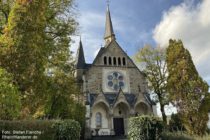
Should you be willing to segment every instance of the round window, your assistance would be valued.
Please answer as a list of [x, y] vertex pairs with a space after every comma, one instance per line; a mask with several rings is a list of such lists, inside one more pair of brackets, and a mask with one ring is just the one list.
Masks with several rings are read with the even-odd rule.
[[107, 77], [107, 82], [108, 80], [107, 84], [109, 88], [115, 91], [119, 91], [120, 87], [122, 90], [125, 86], [125, 83], [123, 74], [119, 72], [112, 72], [110, 73], [109, 73]]

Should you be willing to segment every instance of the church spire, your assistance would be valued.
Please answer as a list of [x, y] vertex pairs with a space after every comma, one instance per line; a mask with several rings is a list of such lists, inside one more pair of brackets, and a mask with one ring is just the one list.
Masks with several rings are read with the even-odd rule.
[[109, 8], [109, 4], [108, 2], [107, 7], [106, 17], [105, 32], [104, 39], [106, 44], [112, 41], [113, 40], [115, 40], [115, 36], [112, 24], [110, 12]]
[[77, 51], [76, 64], [76, 68], [79, 69], [83, 69], [85, 65], [85, 59], [84, 54], [83, 47], [81, 39], [81, 36], [80, 38], [79, 47]]

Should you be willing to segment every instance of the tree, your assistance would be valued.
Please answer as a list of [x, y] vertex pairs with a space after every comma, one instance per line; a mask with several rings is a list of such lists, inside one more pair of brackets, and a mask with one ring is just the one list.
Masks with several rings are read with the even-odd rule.
[[[45, 78], [44, 73], [45, 69], [44, 68], [47, 62], [46, 54], [47, 50], [44, 39], [46, 35], [44, 33], [46, 25], [46, 19], [45, 12], [47, 8], [47, 1], [37, 0], [16, 0], [12, 9], [9, 14], [8, 21], [7, 25], [4, 30], [4, 33], [0, 39], [1, 53], [0, 57], [1, 59], [1, 66], [14, 75], [14, 81], [23, 95], [22, 103], [24, 107], [30, 108], [30, 112], [34, 112], [39, 102], [41, 98], [42, 100], [43, 90], [45, 86], [44, 79]], [[34, 101], [33, 105], [30, 104], [31, 100], [35, 100]]]
[[69, 74], [59, 73], [55, 73], [49, 80], [49, 86], [50, 86], [49, 90], [50, 90], [48, 95], [47, 102], [45, 109], [45, 113], [47, 117], [52, 119], [52, 118], [56, 119], [57, 118], [68, 119], [71, 117], [72, 113], [71, 109], [75, 102], [74, 100], [77, 96], [75, 95], [79, 94], [79, 90], [78, 90], [75, 82], [73, 77]]
[[[8, 71], [14, 75], [14, 82], [19, 88], [23, 96], [22, 103], [24, 110], [28, 110], [29, 115], [37, 114], [37, 111], [41, 108], [47, 103], [49, 98], [52, 85], [56, 85], [58, 80], [58, 79], [64, 83], [69, 83], [70, 81], [75, 82], [72, 75], [71, 78], [63, 78], [60, 74], [61, 71], [73, 75], [73, 60], [69, 47], [71, 40], [70, 36], [75, 32], [77, 25], [72, 11], [73, 7], [73, 0], [52, 0], [48, 1], [34, 0], [10, 0], [8, 1], [1, 1], [0, 16], [4, 17], [5, 20], [0, 25], [3, 29], [3, 34], [0, 38], [0, 66], [4, 67]], [[64, 95], [71, 92], [63, 89], [61, 84], [60, 87], [55, 91], [61, 93], [65, 91]], [[53, 71], [54, 77], [49, 76], [49, 71]], [[70, 97], [77, 92], [76, 91], [71, 93]], [[30, 103], [33, 99], [33, 104]]]
[[170, 40], [169, 43], [166, 54], [166, 60], [168, 68], [169, 75], [167, 81], [167, 90], [169, 94], [170, 99], [177, 108], [179, 112], [181, 120], [186, 130], [191, 134], [196, 134], [200, 135], [204, 134], [205, 130], [207, 126], [206, 126], [208, 119], [209, 101], [208, 84], [204, 81], [202, 79], [199, 75], [194, 65], [190, 54], [188, 50], [184, 48], [183, 44], [181, 40], [175, 41], [177, 40]]
[[9, 13], [13, 4], [14, 0], [0, 0], [0, 20], [1, 18], [0, 23], [0, 35], [3, 34], [3, 30], [8, 21], [8, 19]]
[[166, 88], [167, 70], [167, 68], [165, 60], [165, 50], [159, 47], [153, 48], [152, 47], [147, 45], [148, 46], [143, 47], [136, 55], [135, 57], [138, 62], [142, 62], [145, 67], [145, 69], [143, 70], [146, 75], [149, 82], [150, 87], [149, 85], [151, 91], [155, 91], [154, 92], [156, 96], [156, 102], [159, 102], [163, 120], [166, 124], [167, 122], [167, 117], [164, 110], [164, 106], [168, 104]]
[[12, 75], [7, 72], [3, 69], [0, 68], [0, 119], [5, 120], [11, 120], [17, 118], [19, 115], [21, 105], [20, 100], [20, 92], [18, 90], [17, 85], [16, 87], [13, 83], [13, 79]]

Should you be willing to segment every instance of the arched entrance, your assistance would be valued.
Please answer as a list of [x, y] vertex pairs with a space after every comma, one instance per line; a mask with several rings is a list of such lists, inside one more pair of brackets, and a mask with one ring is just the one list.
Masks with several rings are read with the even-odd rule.
[[127, 119], [129, 115], [129, 108], [128, 104], [124, 103], [125, 102], [121, 102], [117, 104], [116, 104], [113, 111], [113, 127], [115, 134], [116, 135], [118, 136], [127, 134], [127, 127], [128, 125], [127, 126], [127, 122], [128, 124]]
[[143, 102], [138, 103], [135, 107], [135, 115], [147, 115], [149, 113], [149, 109], [147, 104]]

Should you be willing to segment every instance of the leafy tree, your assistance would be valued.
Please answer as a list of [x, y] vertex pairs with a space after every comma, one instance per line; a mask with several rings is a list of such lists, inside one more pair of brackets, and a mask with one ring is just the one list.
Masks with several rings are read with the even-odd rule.
[[[0, 57], [1, 59], [1, 66], [5, 68], [6, 70], [14, 75], [14, 82], [18, 85], [19, 89], [22, 93], [24, 98], [23, 98], [22, 102], [24, 106], [30, 108], [30, 112], [34, 112], [38, 104], [39, 100], [38, 98], [42, 99], [43, 89], [45, 85], [44, 81], [44, 71], [45, 71], [44, 67], [47, 61], [46, 52], [47, 49], [44, 41], [45, 35], [46, 19], [45, 12], [47, 8], [47, 1], [37, 0], [16, 0], [12, 9], [9, 14], [8, 23], [5, 29], [4, 28], [4, 33], [0, 39], [1, 53]], [[33, 99], [33, 105], [30, 104]]]
[[0, 35], [3, 34], [3, 30], [8, 21], [9, 13], [13, 4], [14, 0], [0, 0], [0, 20], [1, 18], [0, 23]]
[[0, 68], [0, 119], [5, 120], [11, 120], [17, 118], [19, 115], [21, 103], [20, 105], [20, 92], [19, 92], [17, 87], [13, 84], [13, 79], [12, 75], [8, 73], [3, 69]]
[[74, 104], [74, 98], [76, 98], [75, 94], [79, 94], [78, 90], [76, 89], [77, 87], [72, 76], [70, 75], [65, 74], [61, 73], [58, 74], [58, 73], [49, 78], [50, 82], [49, 80], [50, 87], [49, 89], [48, 102], [45, 110], [48, 117], [49, 118], [60, 118], [64, 119], [69, 118], [71, 117], [68, 115], [72, 115], [71, 109]]
[[175, 114], [172, 114], [171, 116], [171, 120], [169, 122], [169, 127], [170, 131], [174, 132], [175, 131], [184, 131], [185, 130], [183, 125], [182, 124], [179, 113]]
[[[73, 15], [73, 0], [52, 0], [48, 1], [34, 0], [11, 0], [7, 1], [1, 1], [0, 15], [4, 16], [4, 22], [0, 23], [0, 26], [4, 29], [0, 38], [0, 65], [6, 69], [14, 75], [14, 82], [19, 88], [24, 97], [22, 101], [23, 103], [23, 112], [28, 112], [24, 114], [39, 114], [45, 104], [53, 99], [49, 96], [59, 93], [70, 97], [79, 93], [76, 91], [72, 92], [76, 87], [71, 90], [67, 90], [63, 84], [58, 84], [58, 80], [64, 83], [71, 83], [75, 87], [73, 75], [73, 60], [69, 47], [71, 40], [70, 36], [75, 32], [77, 25]], [[59, 86], [55, 91], [50, 90], [54, 85]], [[49, 76], [51, 70], [54, 76]], [[68, 73], [67, 78], [64, 76]], [[71, 98], [68, 102], [72, 102]], [[33, 99], [33, 104], [30, 103]], [[68, 100], [63, 98], [62, 98], [64, 100]]]
[[166, 88], [167, 72], [167, 68], [165, 60], [165, 50], [159, 47], [153, 48], [150, 46], [148, 45], [144, 47], [135, 55], [136, 59], [138, 62], [142, 62], [145, 67], [145, 69], [143, 70], [146, 75], [149, 82], [149, 86], [151, 91], [155, 91], [154, 92], [156, 96], [156, 102], [159, 102], [163, 120], [166, 124], [167, 122], [167, 117], [165, 113], [164, 106], [168, 104]]
[[181, 120], [185, 128], [188, 132], [192, 134], [196, 134], [200, 135], [204, 134], [205, 130], [207, 126], [208, 117], [209, 101], [208, 84], [204, 81], [202, 79], [199, 75], [194, 65], [190, 54], [188, 50], [184, 48], [183, 44], [181, 40], [175, 41], [177, 40], [170, 40], [169, 42], [169, 46], [167, 49], [166, 56], [166, 60], [168, 68], [169, 75], [167, 81], [167, 89], [170, 95], [169, 94], [170, 99], [177, 108], [181, 116]]

